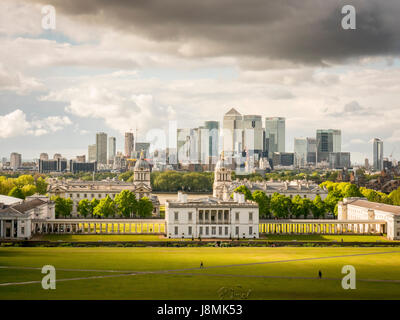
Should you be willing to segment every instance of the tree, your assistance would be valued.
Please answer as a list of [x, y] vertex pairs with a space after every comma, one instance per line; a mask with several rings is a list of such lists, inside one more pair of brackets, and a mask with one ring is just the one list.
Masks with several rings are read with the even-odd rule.
[[29, 175], [22, 175], [15, 179], [15, 185], [22, 188], [23, 186], [28, 185], [32, 185], [34, 184], [34, 180], [33, 176]]
[[124, 190], [120, 192], [120, 193], [116, 195], [115, 200], [114, 200], [117, 207], [117, 213], [120, 214], [125, 217], [129, 217], [135, 212], [137, 204], [136, 198], [134, 193], [128, 190]]
[[270, 197], [267, 196], [264, 191], [259, 190], [257, 190], [253, 192], [252, 197], [254, 201], [258, 203], [259, 207], [259, 216], [264, 218], [270, 216], [271, 212], [270, 211]]
[[37, 190], [35, 185], [26, 185], [22, 187], [22, 191], [24, 195], [25, 198], [32, 195], [36, 193]]
[[139, 216], [143, 218], [148, 217], [152, 215], [153, 207], [153, 205], [151, 201], [147, 197], [143, 197], [138, 201], [137, 205], [137, 209], [136, 211]]
[[55, 203], [55, 211], [56, 217], [64, 216], [65, 217], [70, 215], [72, 211], [73, 206], [73, 202], [72, 200], [68, 198], [64, 198], [57, 196], [55, 197], [52, 198], [52, 199]]
[[35, 186], [36, 184], [37, 192], [38, 193], [42, 195], [46, 194], [47, 192], [48, 183], [41, 177], [39, 177], [36, 181]]
[[97, 206], [99, 204], [100, 200], [96, 198], [94, 198], [90, 201], [91, 209], [91, 214], [93, 214], [94, 210]]
[[280, 194], [276, 193], [272, 195], [270, 207], [275, 217], [283, 218], [287, 217], [290, 213], [291, 205], [291, 200], [290, 198]]
[[81, 216], [86, 217], [91, 214], [92, 214], [93, 211], [92, 206], [88, 199], [81, 199], [78, 205], [78, 211]]
[[12, 189], [8, 194], [8, 196], [21, 199], [25, 199], [25, 196], [21, 188], [16, 186], [17, 187], [12, 188]]
[[393, 191], [389, 194], [389, 199], [392, 201], [393, 205], [400, 205], [400, 188], [397, 189]]
[[302, 216], [306, 216], [308, 212], [307, 211], [308, 208], [306, 207], [304, 203], [304, 199], [299, 195], [296, 195], [292, 200], [291, 213], [297, 218], [298, 218]]
[[93, 215], [99, 217], [105, 217], [114, 216], [116, 212], [116, 206], [113, 200], [107, 195], [107, 197], [100, 200], [99, 204], [94, 208]]
[[[238, 187], [234, 190], [234, 192], [241, 193], [245, 195], [245, 200], [253, 200], [252, 194], [250, 190], [246, 187], [246, 186], [242, 185]], [[233, 196], [232, 194], [231, 197]]]
[[357, 197], [362, 197], [362, 195], [358, 187], [354, 184], [349, 184], [345, 186], [343, 192], [342, 191], [344, 198]]
[[314, 218], [320, 218], [320, 217], [325, 215], [326, 211], [325, 203], [322, 200], [320, 196], [321, 195], [317, 195], [312, 203], [311, 209], [312, 215], [313, 213]]

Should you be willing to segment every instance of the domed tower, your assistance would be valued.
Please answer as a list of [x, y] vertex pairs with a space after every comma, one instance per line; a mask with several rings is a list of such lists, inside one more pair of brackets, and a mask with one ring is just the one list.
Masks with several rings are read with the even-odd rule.
[[150, 165], [144, 158], [143, 150], [140, 155], [140, 159], [136, 161], [134, 168], [134, 182], [137, 187], [145, 185], [146, 187], [151, 189], [150, 176]]
[[226, 193], [229, 189], [232, 182], [231, 177], [231, 171], [225, 162], [224, 155], [224, 153], [222, 152], [219, 160], [216, 165], [214, 175], [213, 192], [213, 196], [217, 198], [222, 199], [224, 198], [224, 193]]

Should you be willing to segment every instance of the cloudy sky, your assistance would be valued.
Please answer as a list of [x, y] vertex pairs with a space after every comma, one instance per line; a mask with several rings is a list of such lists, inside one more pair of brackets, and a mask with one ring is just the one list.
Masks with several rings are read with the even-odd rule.
[[[342, 151], [352, 151], [352, 161], [362, 162], [365, 157], [372, 158], [371, 138], [383, 138], [385, 155], [400, 159], [400, 19], [400, 2], [396, 0], [343, 1], [319, 0], [249, 0], [204, 0], [200, 1], [176, 0], [113, 0], [1, 0], [0, 5], [0, 156], [7, 156], [14, 151], [21, 152], [24, 159], [38, 158], [40, 152], [59, 153], [69, 157], [87, 153], [87, 145], [95, 142], [95, 132], [102, 131], [117, 137], [117, 148], [122, 151], [124, 131], [137, 128], [142, 141], [150, 130], [166, 130], [169, 121], [177, 121], [179, 127], [197, 126], [206, 120], [221, 120], [224, 113], [234, 106], [240, 113], [287, 117], [286, 151], [293, 151], [293, 137], [314, 136], [317, 128], [342, 129]], [[341, 26], [341, 7], [350, 3], [357, 9], [356, 30], [344, 30]], [[52, 4], [56, 10], [56, 30], [42, 29], [42, 6]]]

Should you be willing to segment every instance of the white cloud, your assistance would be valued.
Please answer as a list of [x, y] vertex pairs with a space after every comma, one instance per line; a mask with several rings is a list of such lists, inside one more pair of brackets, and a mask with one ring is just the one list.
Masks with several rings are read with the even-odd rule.
[[41, 119], [35, 119], [31, 121], [28, 121], [25, 113], [22, 110], [18, 109], [1, 117], [0, 118], [0, 138], [10, 138], [20, 136], [24, 136], [28, 135], [39, 136], [59, 131], [72, 124], [71, 120], [67, 117], [51, 116]]
[[11, 91], [16, 93], [22, 95], [28, 94], [33, 91], [44, 90], [44, 85], [38, 80], [32, 77], [25, 76], [20, 72], [9, 68], [5, 68], [0, 62], [0, 90]]

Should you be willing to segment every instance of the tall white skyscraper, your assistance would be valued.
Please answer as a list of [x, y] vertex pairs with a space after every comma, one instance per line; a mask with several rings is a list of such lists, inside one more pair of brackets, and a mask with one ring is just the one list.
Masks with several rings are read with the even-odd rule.
[[98, 164], [107, 164], [107, 134], [103, 132], [101, 132], [96, 134], [96, 160]]
[[269, 149], [268, 147], [269, 157], [271, 157], [274, 152], [285, 152], [285, 118], [281, 117], [266, 117], [265, 120], [265, 127], [266, 137], [269, 137]]
[[18, 153], [14, 152], [10, 154], [10, 165], [13, 170], [15, 170], [22, 166], [22, 155]]
[[114, 160], [114, 159], [116, 155], [116, 138], [114, 137], [110, 137], [108, 143], [108, 160]]
[[223, 139], [223, 149], [225, 153], [225, 156], [231, 156], [240, 153], [243, 149], [243, 117], [236, 109], [232, 108], [224, 115], [223, 122], [223, 133], [222, 131]]
[[373, 165], [375, 170], [379, 171], [383, 170], [383, 142], [381, 139], [377, 138], [376, 137], [373, 141]]

